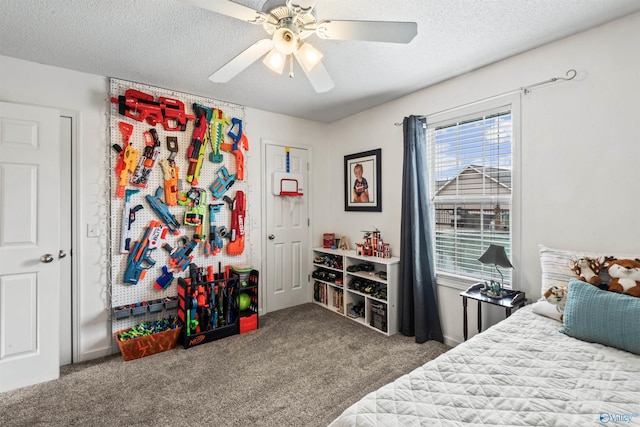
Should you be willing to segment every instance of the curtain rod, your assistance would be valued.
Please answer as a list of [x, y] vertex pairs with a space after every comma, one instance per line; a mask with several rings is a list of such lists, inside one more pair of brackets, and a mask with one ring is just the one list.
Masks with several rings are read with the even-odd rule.
[[[533, 88], [547, 84], [556, 82], [559, 80], [569, 81], [575, 78], [578, 72], [574, 69], [570, 69], [564, 74], [568, 77], [554, 77], [547, 80], [522, 87], [483, 99], [474, 101], [466, 104], [429, 114], [426, 116], [431, 116], [448, 112], [456, 110], [456, 109], [465, 108], [474, 104], [491, 100], [507, 95], [519, 92], [523, 92], [525, 95], [530, 93]], [[393, 124], [396, 126], [401, 126], [404, 124], [397, 122]]]

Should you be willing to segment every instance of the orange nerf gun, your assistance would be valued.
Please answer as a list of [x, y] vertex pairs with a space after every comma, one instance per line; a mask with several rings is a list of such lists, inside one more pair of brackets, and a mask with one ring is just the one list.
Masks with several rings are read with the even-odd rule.
[[179, 172], [179, 168], [176, 164], [175, 160], [178, 150], [177, 137], [167, 137], [167, 147], [171, 154], [167, 159], [162, 160], [159, 162], [163, 172], [164, 178], [164, 185], [165, 203], [169, 206], [175, 206], [178, 200], [178, 196], [180, 192], [179, 177], [178, 179]]
[[122, 199], [124, 198], [125, 192], [125, 188], [128, 182], [129, 173], [133, 173], [135, 170], [138, 154], [138, 150], [135, 149], [130, 145], [129, 140], [133, 132], [133, 125], [123, 122], [119, 122], [119, 128], [123, 136], [123, 147], [115, 143], [113, 147], [118, 153], [118, 159], [115, 168], [116, 177], [120, 180], [116, 192], [116, 197]]
[[[231, 128], [228, 132], [228, 136], [233, 140], [233, 144], [225, 143], [220, 144], [220, 149], [224, 151], [231, 152], [236, 157], [236, 179], [242, 181], [244, 178], [244, 156], [240, 147], [244, 148], [245, 151], [249, 151], [248, 140], [242, 129], [242, 120], [237, 118], [232, 118], [232, 124]], [[238, 127], [237, 133], [233, 133], [235, 127]]]

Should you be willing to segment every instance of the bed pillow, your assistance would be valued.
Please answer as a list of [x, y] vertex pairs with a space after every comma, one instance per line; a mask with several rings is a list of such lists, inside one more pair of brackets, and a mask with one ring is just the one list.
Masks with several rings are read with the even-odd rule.
[[640, 298], [630, 296], [602, 290], [590, 284], [572, 278], [569, 285], [569, 290], [565, 307], [561, 332], [569, 336], [585, 341], [598, 343], [628, 351], [640, 355]]
[[598, 254], [579, 252], [550, 248], [543, 245], [539, 245], [539, 251], [542, 274], [541, 287], [541, 295], [544, 295], [545, 291], [553, 286], [559, 286], [557, 287], [568, 286], [570, 279], [578, 279], [578, 277], [572, 269], [573, 262], [582, 257], [588, 257], [597, 258]]
[[547, 301], [544, 297], [532, 304], [532, 311], [537, 314], [547, 317], [551, 318], [560, 322], [562, 321], [561, 317], [562, 313], [558, 310], [557, 305], [552, 304]]
[[[568, 286], [570, 279], [580, 279], [572, 269], [574, 261], [585, 257], [603, 260], [608, 257], [613, 257], [619, 259], [633, 259], [640, 258], [640, 256], [636, 255], [609, 253], [582, 252], [559, 249], [550, 248], [540, 244], [539, 251], [542, 274], [541, 281], [541, 295], [544, 295], [545, 291], [553, 286]], [[607, 269], [603, 268], [599, 275], [603, 284], [607, 284], [610, 280]]]

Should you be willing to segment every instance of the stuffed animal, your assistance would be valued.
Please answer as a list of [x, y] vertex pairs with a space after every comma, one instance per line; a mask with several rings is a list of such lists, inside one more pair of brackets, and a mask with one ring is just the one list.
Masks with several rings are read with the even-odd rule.
[[544, 296], [547, 302], [556, 306], [557, 311], [560, 313], [560, 320], [562, 321], [563, 314], [565, 306], [568, 289], [566, 286], [553, 286], [545, 291]]
[[601, 285], [601, 281], [599, 274], [603, 266], [604, 258], [599, 259], [584, 257], [573, 262], [572, 269], [581, 281], [589, 283], [597, 286]]
[[627, 294], [636, 297], [640, 297], [640, 259], [624, 259], [620, 260], [613, 258], [606, 261], [605, 266], [608, 270], [609, 275], [612, 279], [609, 283], [609, 291]]

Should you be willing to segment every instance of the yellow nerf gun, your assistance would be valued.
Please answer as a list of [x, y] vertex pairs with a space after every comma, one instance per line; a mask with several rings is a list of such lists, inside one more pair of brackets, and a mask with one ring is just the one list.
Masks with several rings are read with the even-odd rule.
[[119, 128], [123, 136], [123, 142], [124, 148], [119, 146], [118, 144], [114, 144], [113, 147], [118, 153], [118, 160], [114, 170], [119, 180], [118, 186], [116, 190], [116, 197], [122, 199], [125, 197], [125, 188], [129, 180], [129, 174], [134, 172], [137, 164], [138, 150], [135, 149], [130, 145], [129, 140], [133, 132], [133, 125], [123, 122], [119, 122]]

